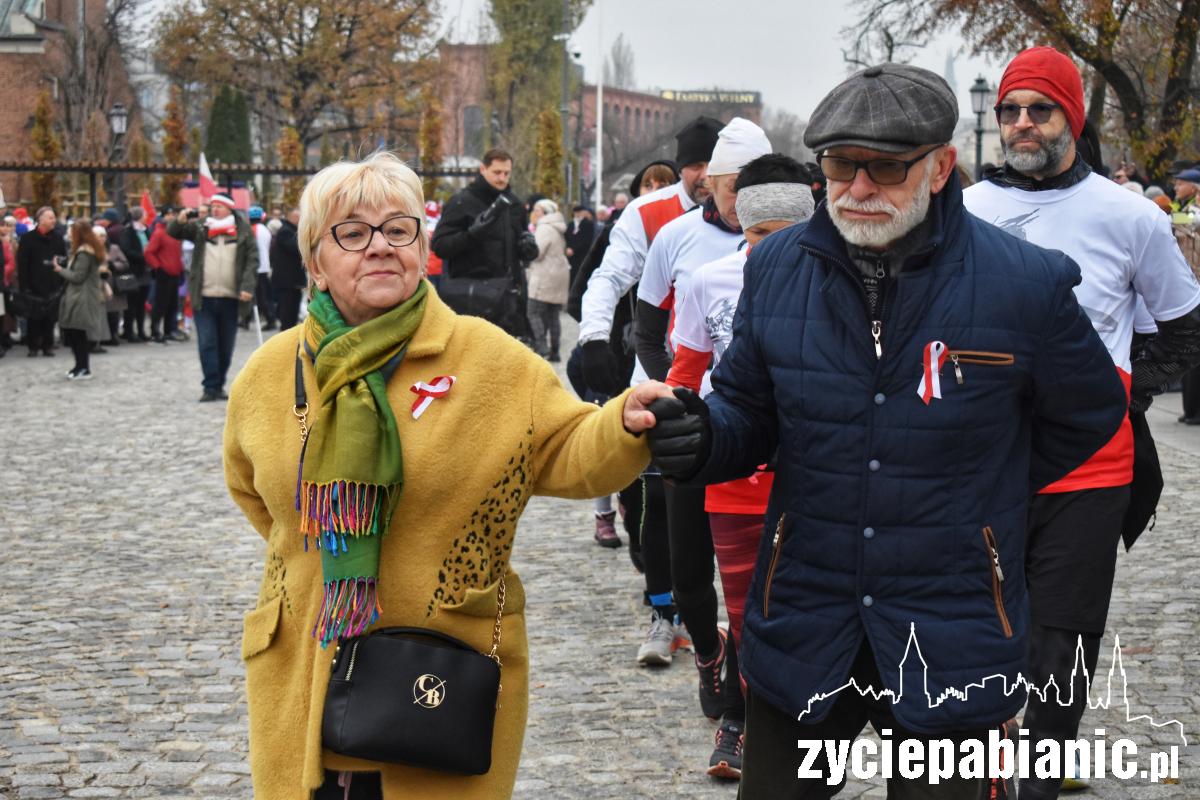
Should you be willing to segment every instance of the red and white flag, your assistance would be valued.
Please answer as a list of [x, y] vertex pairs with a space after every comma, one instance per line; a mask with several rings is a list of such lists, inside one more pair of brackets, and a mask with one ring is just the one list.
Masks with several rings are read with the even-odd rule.
[[206, 159], [205, 154], [201, 151], [199, 162], [199, 174], [198, 178], [201, 197], [206, 201], [216, 193], [216, 185]]
[[148, 190], [145, 190], [142, 195], [140, 205], [144, 212], [145, 216], [142, 222], [148, 227], [153, 224], [157, 216], [155, 207], [150, 197]]
[[924, 404], [929, 405], [933, 398], [942, 399], [940, 383], [940, 370], [949, 354], [945, 344], [940, 341], [932, 341], [925, 346], [922, 358], [923, 374], [917, 390]]

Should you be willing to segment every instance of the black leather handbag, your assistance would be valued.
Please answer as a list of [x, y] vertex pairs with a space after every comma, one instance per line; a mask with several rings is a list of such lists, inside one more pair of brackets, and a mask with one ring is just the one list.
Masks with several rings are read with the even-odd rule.
[[479, 653], [461, 640], [432, 629], [405, 627], [386, 628], [341, 642], [335, 654], [323, 712], [322, 727], [323, 746], [337, 753], [373, 761], [403, 764], [464, 775], [481, 775], [490, 771], [495, 717], [501, 689], [499, 647], [504, 599], [504, 581], [500, 580], [497, 612], [490, 654]]
[[130, 293], [139, 290], [139, 282], [138, 277], [131, 272], [123, 272], [115, 274], [114, 285], [115, 291], [119, 293]]

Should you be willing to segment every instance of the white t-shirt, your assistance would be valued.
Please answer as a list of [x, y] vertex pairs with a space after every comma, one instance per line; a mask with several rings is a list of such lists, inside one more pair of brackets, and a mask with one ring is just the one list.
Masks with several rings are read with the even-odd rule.
[[638, 291], [638, 299], [662, 309], [671, 309], [674, 304], [674, 295], [682, 281], [686, 281], [695, 270], [707, 263], [736, 251], [744, 236], [739, 232], [729, 232], [704, 220], [702, 210], [698, 209], [684, 214], [663, 227], [649, 249]]
[[1131, 368], [1129, 354], [1139, 295], [1153, 320], [1176, 320], [1200, 304], [1200, 288], [1172, 235], [1169, 218], [1155, 203], [1093, 173], [1079, 183], [1065, 189], [1032, 192], [999, 186], [985, 180], [964, 191], [965, 206], [971, 213], [1024, 240], [1066, 253], [1080, 266], [1083, 282], [1074, 289], [1078, 302], [1087, 313], [1117, 366], [1129, 374]]
[[[676, 288], [672, 340], [675, 347], [685, 347], [693, 351], [712, 353], [714, 369], [731, 342], [733, 319], [743, 286], [743, 272], [748, 252], [748, 248], [741, 248], [695, 270], [686, 283]], [[706, 396], [711, 390], [711, 370], [705, 373], [700, 396]]]

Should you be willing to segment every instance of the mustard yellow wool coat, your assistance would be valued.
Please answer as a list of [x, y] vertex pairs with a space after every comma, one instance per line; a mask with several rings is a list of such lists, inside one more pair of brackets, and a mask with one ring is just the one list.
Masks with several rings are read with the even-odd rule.
[[[323, 780], [323, 769], [381, 770], [385, 799], [495, 800], [511, 796], [522, 746], [528, 703], [528, 662], [523, 589], [509, 562], [518, 518], [533, 493], [585, 499], [616, 491], [631, 482], [649, 461], [645, 443], [624, 430], [621, 416], [624, 395], [599, 408], [573, 399], [544, 360], [488, 322], [454, 314], [431, 289], [424, 318], [387, 390], [403, 446], [405, 482], [402, 497], [382, 547], [379, 589], [382, 614], [376, 626], [427, 626], [458, 637], [483, 652], [490, 648], [500, 576], [506, 576], [507, 597], [501, 633], [502, 689], [489, 774], [467, 778], [415, 768], [353, 760], [322, 750], [319, 731], [333, 648], [324, 651], [310, 634], [322, 595], [321, 557], [314, 546], [306, 553], [294, 500], [300, 445], [299, 426], [293, 414], [295, 359], [302, 326], [273, 337], [255, 353], [232, 386], [224, 440], [225, 471], [230, 493], [266, 542], [265, 569], [255, 610], [246, 613], [242, 645], [247, 677], [250, 730], [250, 757], [255, 800], [307, 799]], [[447, 397], [435, 400], [418, 420], [412, 419], [413, 383], [447, 375], [458, 378]], [[310, 363], [304, 364], [307, 397], [319, 397]], [[315, 407], [309, 424], [322, 424]]]

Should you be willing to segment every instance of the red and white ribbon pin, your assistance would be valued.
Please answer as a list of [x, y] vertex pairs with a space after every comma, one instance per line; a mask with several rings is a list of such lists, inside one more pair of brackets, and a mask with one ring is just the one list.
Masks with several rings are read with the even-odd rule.
[[946, 345], [940, 341], [932, 341], [925, 346], [922, 359], [923, 374], [917, 390], [924, 404], [929, 405], [933, 398], [942, 399], [939, 373], [948, 355]]
[[433, 379], [432, 383], [417, 382], [409, 389], [419, 397], [414, 402], [412, 408], [412, 416], [414, 420], [419, 419], [426, 409], [432, 404], [433, 400], [446, 396], [456, 381], [456, 376], [440, 376]]

